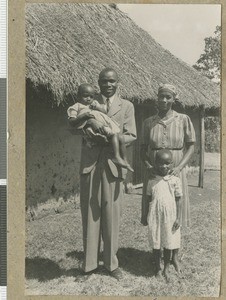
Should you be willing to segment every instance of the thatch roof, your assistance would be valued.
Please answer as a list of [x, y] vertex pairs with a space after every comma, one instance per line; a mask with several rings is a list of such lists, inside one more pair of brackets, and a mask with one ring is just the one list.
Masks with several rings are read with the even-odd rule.
[[155, 99], [157, 90], [160, 83], [170, 83], [176, 85], [180, 93], [180, 101], [187, 106], [198, 106], [203, 104], [208, 108], [219, 107], [219, 86], [200, 74], [194, 69], [174, 56], [160, 45], [146, 32], [140, 28], [123, 12], [111, 5], [103, 4], [26, 4], [26, 55], [27, 59], [26, 72], [27, 78], [31, 80], [34, 85], [44, 85], [53, 93], [55, 103], [59, 104], [65, 101], [69, 95], [75, 95], [79, 83], [88, 82], [97, 86], [98, 74], [102, 68], [109, 66], [115, 68], [121, 77], [120, 94], [130, 100], [142, 101], [146, 99]]

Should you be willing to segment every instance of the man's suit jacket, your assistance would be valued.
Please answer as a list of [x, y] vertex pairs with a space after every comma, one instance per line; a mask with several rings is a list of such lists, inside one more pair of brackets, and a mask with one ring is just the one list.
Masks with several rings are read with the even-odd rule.
[[[119, 125], [120, 131], [123, 135], [125, 139], [125, 143], [128, 145], [136, 139], [136, 128], [134, 112], [134, 107], [132, 103], [127, 100], [123, 99], [116, 93], [114, 99], [112, 103], [109, 111], [107, 115], [116, 121]], [[90, 172], [95, 166], [97, 162], [103, 160], [107, 160], [113, 176], [125, 178], [126, 170], [116, 167], [110, 159], [112, 156], [112, 148], [108, 146], [94, 146], [90, 148], [84, 143], [82, 146], [81, 154], [80, 171], [81, 174], [86, 174]], [[104, 104], [103, 99], [100, 94], [97, 99], [99, 103]]]

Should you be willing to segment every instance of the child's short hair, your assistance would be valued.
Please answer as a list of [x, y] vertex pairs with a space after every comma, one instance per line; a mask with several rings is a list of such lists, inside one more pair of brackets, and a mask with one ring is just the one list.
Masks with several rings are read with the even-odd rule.
[[79, 96], [81, 94], [81, 90], [85, 88], [91, 88], [95, 91], [94, 87], [90, 84], [86, 83], [83, 83], [78, 86], [77, 95]]
[[168, 149], [161, 149], [159, 150], [158, 150], [156, 154], [155, 159], [156, 162], [162, 159], [164, 155], [168, 155], [172, 161], [172, 152]]

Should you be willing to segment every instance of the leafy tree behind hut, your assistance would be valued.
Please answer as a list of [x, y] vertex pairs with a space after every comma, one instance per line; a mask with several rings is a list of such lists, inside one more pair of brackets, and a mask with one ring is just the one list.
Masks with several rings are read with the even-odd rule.
[[[221, 68], [221, 26], [216, 26], [216, 29], [212, 37], [208, 37], [204, 39], [205, 43], [205, 47], [204, 51], [196, 63], [193, 67], [197, 70], [201, 72], [202, 74], [218, 84], [220, 84]], [[205, 117], [205, 152], [220, 152], [220, 116], [210, 117]]]
[[221, 26], [216, 26], [216, 30], [214, 31], [214, 35], [210, 37], [207, 37], [203, 40], [205, 41], [205, 45], [204, 54], [203, 52], [195, 65], [193, 65], [194, 68], [199, 71], [205, 76], [217, 83], [220, 84], [221, 68]]

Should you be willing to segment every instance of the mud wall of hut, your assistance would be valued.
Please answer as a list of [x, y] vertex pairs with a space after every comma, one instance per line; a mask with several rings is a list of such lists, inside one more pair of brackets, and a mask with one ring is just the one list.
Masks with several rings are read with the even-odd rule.
[[81, 137], [72, 134], [69, 127], [66, 114], [66, 108], [53, 108], [44, 101], [37, 99], [37, 93], [29, 91], [27, 95], [26, 145], [26, 205], [30, 207], [35, 207], [39, 203], [43, 203], [49, 200], [62, 198], [67, 199], [79, 192], [79, 169], [81, 145]]

